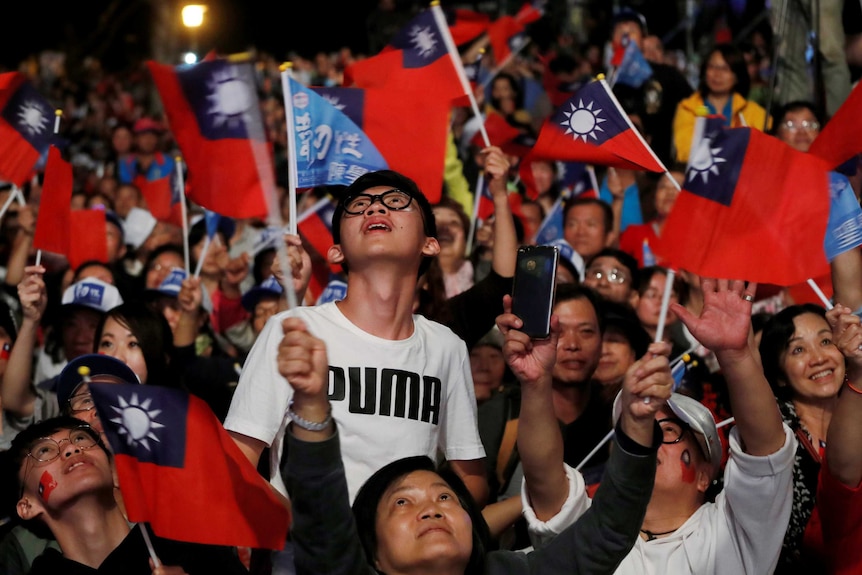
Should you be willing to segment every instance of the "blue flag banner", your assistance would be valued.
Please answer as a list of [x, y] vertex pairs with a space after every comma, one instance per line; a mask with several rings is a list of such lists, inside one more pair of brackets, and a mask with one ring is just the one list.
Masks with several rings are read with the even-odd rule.
[[625, 46], [622, 61], [617, 69], [616, 74], [615, 82], [621, 84], [637, 88], [641, 87], [653, 74], [651, 66], [635, 43], [628, 38], [624, 38], [623, 42]]
[[563, 238], [563, 229], [564, 223], [563, 204], [562, 199], [558, 199], [554, 204], [537, 231], [535, 240], [538, 245], [548, 244], [555, 240]]
[[[291, 78], [290, 82], [293, 108], [295, 133], [295, 153], [297, 165], [297, 187], [304, 188], [325, 185], [348, 185], [364, 173], [388, 168], [388, 164], [369, 138], [357, 124], [345, 111], [345, 103], [336, 104], [324, 94], [320, 94]], [[361, 98], [363, 93], [357, 90], [351, 94]], [[360, 102], [357, 107], [363, 108]]]
[[837, 255], [862, 245], [862, 211], [847, 177], [837, 172], [829, 172], [830, 208], [824, 244], [827, 260], [832, 261]]

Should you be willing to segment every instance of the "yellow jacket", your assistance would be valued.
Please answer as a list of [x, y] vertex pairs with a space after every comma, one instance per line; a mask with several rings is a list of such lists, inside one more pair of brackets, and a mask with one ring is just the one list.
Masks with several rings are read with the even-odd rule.
[[[675, 157], [678, 162], [686, 163], [689, 158], [697, 110], [705, 104], [700, 93], [696, 92], [680, 102], [677, 107], [673, 123], [673, 134]], [[762, 131], [767, 114], [763, 107], [752, 101], [747, 100], [735, 92], [732, 98], [731, 128], [746, 126], [757, 129]], [[771, 125], [771, 117], [768, 124]]]

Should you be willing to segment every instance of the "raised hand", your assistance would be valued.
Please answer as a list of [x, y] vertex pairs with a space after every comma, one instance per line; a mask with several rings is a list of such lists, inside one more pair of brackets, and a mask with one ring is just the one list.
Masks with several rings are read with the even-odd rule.
[[490, 146], [482, 150], [481, 155], [483, 162], [485, 172], [489, 179], [489, 190], [494, 197], [500, 194], [504, 197], [508, 196], [507, 183], [510, 167], [510, 163], [505, 155], [499, 147], [495, 146]]
[[[674, 381], [669, 364], [669, 356], [672, 348], [669, 343], [663, 341], [650, 344], [647, 353], [640, 359], [630, 366], [624, 377], [622, 389], [621, 404], [623, 410], [636, 420], [642, 420], [651, 422], [655, 415], [671, 394]], [[651, 398], [649, 402], [642, 401], [647, 397]]]
[[543, 340], [534, 340], [519, 330], [523, 324], [522, 320], [515, 315], [511, 313], [512, 301], [511, 296], [507, 295], [503, 298], [504, 313], [497, 317], [496, 324], [505, 338], [503, 349], [503, 353], [507, 363], [521, 383], [529, 384], [537, 382], [544, 376], [550, 377], [556, 358], [556, 350], [559, 333], [559, 324], [557, 316], [552, 316], [550, 337]]
[[277, 361], [279, 373], [287, 379], [294, 391], [294, 399], [297, 404], [302, 401], [317, 402], [322, 401], [327, 402], [326, 396], [328, 384], [328, 365], [326, 347], [325, 343], [311, 334], [302, 320], [297, 318], [287, 318], [282, 323], [284, 336], [278, 347]]
[[177, 298], [180, 307], [183, 312], [196, 314], [202, 311], [202, 306], [203, 293], [199, 277], [187, 277], [182, 283]]
[[826, 318], [832, 329], [834, 342], [844, 355], [849, 366], [853, 368], [856, 375], [862, 374], [862, 336], [862, 320], [857, 316], [853, 314], [850, 308], [841, 304], [837, 304], [826, 313]]
[[671, 303], [671, 309], [683, 322], [692, 334], [699, 342], [712, 351], [731, 350], [742, 350], [747, 346], [751, 323], [752, 302], [757, 288], [757, 283], [746, 283], [736, 280], [719, 280], [711, 278], [702, 278], [701, 283], [704, 305], [699, 317], [694, 315], [679, 303]]
[[[283, 238], [286, 245], [294, 291], [297, 295], [297, 299], [301, 301], [304, 294], [310, 281], [312, 269], [311, 259], [304, 247], [300, 236], [293, 234], [284, 234]], [[285, 286], [284, 274], [281, 268], [281, 257], [276, 257], [273, 261], [271, 271], [281, 285]]]
[[37, 323], [41, 320], [47, 305], [47, 299], [46, 288], [43, 277], [46, 270], [42, 265], [37, 266], [28, 266], [24, 268], [25, 278], [17, 285], [18, 295], [21, 305], [24, 318]]

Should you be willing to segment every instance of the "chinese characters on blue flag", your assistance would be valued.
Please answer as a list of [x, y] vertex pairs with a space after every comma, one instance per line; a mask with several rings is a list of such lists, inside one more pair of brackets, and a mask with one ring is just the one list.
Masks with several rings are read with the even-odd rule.
[[828, 272], [824, 243], [829, 206], [828, 176], [825, 163], [812, 155], [798, 152], [776, 138], [749, 128], [722, 129], [704, 137], [691, 155], [683, 186], [654, 249], [665, 265], [709, 277], [729, 278], [788, 286]]
[[294, 118], [295, 140], [295, 155], [297, 166], [297, 187], [304, 188], [325, 185], [349, 185], [364, 173], [388, 168], [388, 164], [363, 130], [338, 108], [322, 96], [293, 79], [289, 78]]
[[180, 390], [158, 386], [90, 383], [90, 391], [112, 450], [128, 519], [135, 522], [149, 522], [154, 532], [161, 537], [197, 543], [271, 549], [282, 549], [287, 533], [290, 515], [267, 483], [232, 440], [210, 408], [202, 399]]
[[28, 180], [41, 157], [47, 154], [50, 143], [59, 143], [53, 132], [53, 127], [55, 116], [54, 110], [21, 72], [0, 73], [0, 178], [21, 186]]
[[147, 64], [158, 89], [173, 134], [181, 150], [188, 169], [187, 197], [201, 206], [226, 216], [238, 218], [265, 217], [269, 214], [267, 199], [275, 195], [275, 182], [270, 147], [265, 134], [256, 88], [254, 71], [251, 63], [216, 59], [189, 66], [171, 67], [151, 61]]

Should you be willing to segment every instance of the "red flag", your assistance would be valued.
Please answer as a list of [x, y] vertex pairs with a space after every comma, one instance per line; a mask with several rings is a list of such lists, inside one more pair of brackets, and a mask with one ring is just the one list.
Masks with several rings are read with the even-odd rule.
[[274, 190], [274, 174], [269, 148], [262, 123], [252, 64], [213, 60], [177, 69], [151, 61], [147, 63], [159, 92], [173, 133], [188, 167], [188, 198], [201, 206], [226, 216], [237, 218], [265, 217], [269, 213], [266, 199]]
[[[327, 198], [323, 198], [313, 206], [297, 217], [297, 229], [299, 233], [314, 249], [321, 256], [326, 259], [329, 248], [333, 245], [332, 224], [332, 217], [336, 206]], [[340, 265], [332, 265], [332, 271], [336, 272], [340, 270]]]
[[450, 33], [456, 46], [460, 46], [473, 40], [488, 30], [491, 23], [488, 15], [465, 9], [456, 9], [452, 10], [444, 9]]
[[123, 384], [90, 384], [90, 391], [114, 453], [119, 482], [129, 520], [150, 523], [154, 532], [161, 537], [197, 543], [282, 550], [287, 534], [290, 515], [270, 487], [239, 449], [204, 401], [183, 391], [166, 387]]
[[72, 210], [70, 214], [70, 238], [67, 256], [72, 269], [76, 269], [81, 263], [91, 260], [96, 260], [107, 263], [106, 221], [104, 209], [85, 209], [83, 210]]
[[182, 215], [179, 195], [175, 189], [176, 181], [173, 172], [156, 180], [149, 180], [141, 174], [137, 176], [134, 183], [138, 186], [146, 202], [147, 208], [156, 220], [182, 226]]
[[413, 179], [432, 204], [439, 202], [442, 194], [447, 135], [449, 123], [449, 102], [425, 91], [394, 88], [384, 89], [336, 88], [313, 88], [351, 119], [367, 136], [385, 159], [390, 168]]
[[533, 158], [573, 161], [629, 169], [665, 172], [666, 168], [631, 123], [604, 80], [600, 79], [589, 83], [580, 89], [544, 123], [536, 143], [531, 152]]
[[505, 15], [493, 22], [488, 31], [489, 38], [496, 64], [500, 67], [508, 59], [512, 52], [517, 51], [527, 40], [522, 36], [526, 26], [542, 17], [543, 11], [529, 3], [524, 4], [515, 16]]
[[53, 133], [54, 110], [36, 90], [23, 74], [16, 72], [0, 74], [0, 177], [21, 187], [29, 179], [35, 166], [42, 154], [46, 153], [51, 142], [55, 137]]
[[447, 43], [435, 19], [434, 10], [440, 6], [432, 7], [422, 11], [397, 33], [389, 45], [377, 55], [356, 62], [344, 70], [344, 85], [365, 88], [410, 88], [425, 91], [437, 98], [450, 102], [466, 95], [454, 63], [447, 49]]
[[809, 153], [824, 159], [832, 170], [862, 152], [862, 107], [862, 89], [857, 85], [810, 146]]
[[704, 139], [692, 154], [682, 191], [677, 199], [654, 249], [667, 265], [688, 270], [703, 276], [736, 279], [787, 286], [829, 272], [823, 245], [830, 205], [827, 169], [823, 161], [809, 154], [797, 152], [779, 140], [751, 128], [736, 128], [717, 131]]
[[33, 240], [33, 247], [58, 254], [67, 255], [69, 251], [70, 241], [70, 208], [73, 184], [73, 175], [71, 165], [63, 159], [60, 151], [52, 145], [49, 149], [42, 192]]

